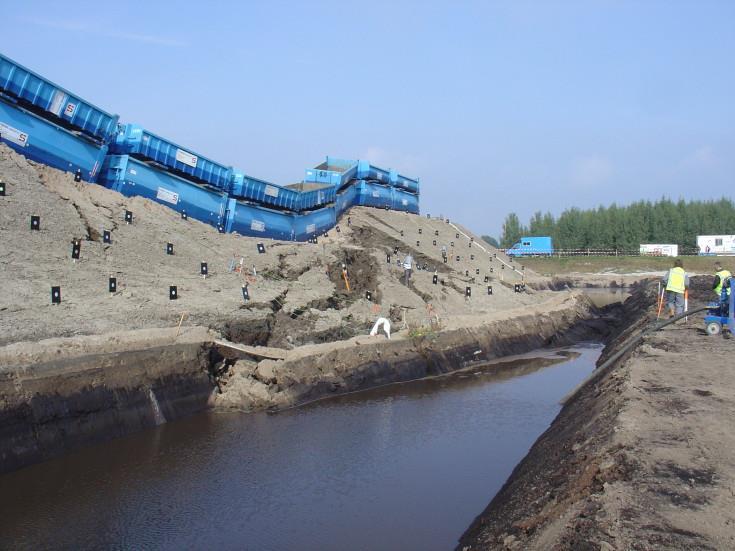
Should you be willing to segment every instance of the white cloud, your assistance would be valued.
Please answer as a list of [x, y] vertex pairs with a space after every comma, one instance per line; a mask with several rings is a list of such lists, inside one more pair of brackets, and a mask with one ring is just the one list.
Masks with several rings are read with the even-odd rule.
[[594, 187], [608, 183], [611, 179], [614, 171], [613, 166], [610, 160], [604, 157], [598, 155], [576, 158], [571, 162], [570, 175], [570, 180], [575, 186], [587, 188]]
[[704, 145], [699, 147], [690, 154], [685, 157], [682, 161], [682, 168], [708, 168], [713, 166], [717, 163], [717, 158], [712, 147], [708, 145]]
[[80, 22], [64, 20], [47, 20], [31, 18], [20, 18], [26, 22], [35, 25], [59, 30], [69, 32], [89, 34], [107, 38], [172, 47], [181, 47], [186, 45], [185, 43], [176, 39], [161, 36], [121, 32], [100, 28], [94, 25]]

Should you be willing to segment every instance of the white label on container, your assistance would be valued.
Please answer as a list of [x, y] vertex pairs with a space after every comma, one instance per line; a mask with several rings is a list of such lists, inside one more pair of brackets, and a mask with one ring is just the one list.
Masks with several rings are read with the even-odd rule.
[[131, 168], [130, 170], [129, 168], [129, 173], [133, 175], [137, 175], [137, 171], [136, 170]]
[[261, 232], [265, 231], [265, 226], [264, 222], [256, 220], [252, 220], [251, 224], [251, 228], [252, 230]]
[[26, 147], [28, 140], [28, 134], [16, 129], [1, 122], [0, 123], [0, 136], [4, 139], [8, 141], [16, 144], [22, 147]]
[[274, 186], [270, 185], [266, 185], [264, 193], [265, 195], [277, 198], [279, 194], [279, 189]]
[[76, 104], [70, 103], [69, 102], [66, 106], [65, 111], [65, 115], [71, 117], [74, 113], [76, 109]]
[[377, 179], [381, 181], [382, 181], [383, 177], [384, 176], [380, 173], [377, 174]]
[[176, 160], [191, 167], [196, 168], [198, 159], [196, 156], [178, 148], [175, 156]]
[[158, 187], [156, 198], [162, 201], [175, 205], [178, 203], [179, 198], [178, 194], [172, 191], [166, 189], [162, 187]]
[[60, 116], [64, 100], [65, 101], [68, 96], [60, 90], [56, 90], [53, 96], [51, 104], [49, 111], [58, 116]]
[[313, 223], [306, 226], [306, 233], [315, 233], [316, 229], [316, 227], [315, 223]]
[[407, 207], [408, 203], [407, 199], [403, 199], [402, 201], [402, 205]]
[[377, 191], [373, 191], [372, 193], [372, 197], [377, 198], [381, 197], [380, 196], [379, 192]]

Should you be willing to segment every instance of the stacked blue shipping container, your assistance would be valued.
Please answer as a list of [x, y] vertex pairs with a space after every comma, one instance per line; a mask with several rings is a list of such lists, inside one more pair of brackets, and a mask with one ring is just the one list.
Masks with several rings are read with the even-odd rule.
[[419, 181], [376, 166], [366, 161], [353, 161], [329, 157], [314, 169], [308, 169], [303, 183], [281, 186], [251, 177], [229, 166], [223, 165], [133, 124], [120, 124], [118, 116], [104, 111], [0, 54], [0, 140], [30, 159], [76, 174], [85, 181], [100, 183], [125, 195], [146, 197], [224, 231], [243, 235], [302, 241], [324, 233], [336, 224], [336, 219], [354, 204], [418, 213]]

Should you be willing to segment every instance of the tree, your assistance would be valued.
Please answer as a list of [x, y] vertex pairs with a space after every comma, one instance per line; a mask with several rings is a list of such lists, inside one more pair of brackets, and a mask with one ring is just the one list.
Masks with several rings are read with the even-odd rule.
[[503, 225], [501, 239], [500, 243], [503, 248], [508, 248], [515, 244], [520, 238], [523, 235], [524, 229], [521, 225], [518, 217], [516, 213], [512, 212], [507, 216]]
[[488, 235], [482, 235], [481, 238], [487, 243], [493, 247], [498, 248], [500, 248], [500, 244], [496, 238]]

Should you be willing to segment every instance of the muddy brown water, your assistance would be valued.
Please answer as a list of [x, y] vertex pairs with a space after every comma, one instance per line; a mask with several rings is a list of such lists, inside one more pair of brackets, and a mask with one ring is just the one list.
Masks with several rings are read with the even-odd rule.
[[632, 290], [628, 288], [614, 288], [607, 287], [603, 288], [584, 288], [583, 291], [590, 299], [594, 305], [601, 308], [615, 303], [624, 302], [631, 294]]
[[503, 361], [504, 372], [494, 374], [495, 366], [479, 367], [438, 378], [394, 385], [322, 401], [276, 414], [202, 414], [101, 445], [91, 447], [0, 477], [0, 547], [18, 549], [177, 549], [329, 550], [452, 549], [465, 529], [483, 509], [559, 410], [558, 399], [590, 373], [602, 347], [597, 344], [587, 344]]

